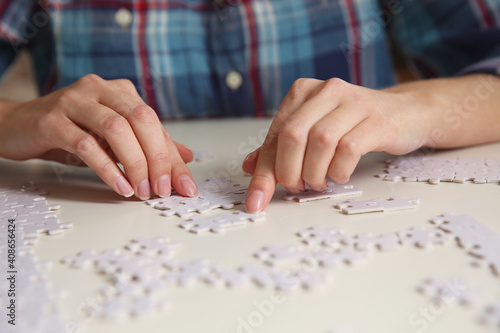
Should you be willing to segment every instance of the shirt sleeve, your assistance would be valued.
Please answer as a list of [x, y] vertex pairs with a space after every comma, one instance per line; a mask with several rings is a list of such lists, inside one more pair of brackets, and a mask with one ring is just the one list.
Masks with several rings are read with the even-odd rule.
[[485, 73], [490, 74], [496, 75], [500, 75], [500, 57], [495, 57], [497, 58], [492, 58], [481, 61], [475, 64], [469, 66], [461, 70], [459, 74]]
[[396, 47], [400, 49], [411, 67], [423, 78], [443, 77], [475, 73], [484, 73], [499, 74], [500, 66], [500, 0], [489, 1], [479, 0], [449, 0], [437, 3], [423, 0], [384, 0], [386, 8], [392, 3], [400, 3], [399, 11], [392, 15], [389, 30], [393, 37]]
[[[32, 39], [36, 37], [38, 29], [37, 25], [44, 24], [43, 17], [34, 17], [32, 11], [34, 4], [33, 0], [5, 0], [0, 3], [0, 78], [4, 74], [21, 50], [29, 44]], [[37, 21], [32, 20], [37, 19]]]

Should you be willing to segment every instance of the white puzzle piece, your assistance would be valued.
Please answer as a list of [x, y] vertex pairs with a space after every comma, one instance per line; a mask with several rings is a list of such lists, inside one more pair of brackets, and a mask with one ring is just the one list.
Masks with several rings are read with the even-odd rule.
[[283, 200], [295, 200], [299, 202], [305, 202], [323, 199], [334, 198], [339, 198], [353, 196], [358, 196], [362, 194], [362, 190], [357, 188], [352, 185], [346, 184], [337, 184], [332, 181], [328, 181], [327, 186], [324, 190], [320, 191], [314, 191], [311, 189], [307, 189], [303, 192], [298, 194], [287, 193]]
[[468, 251], [469, 254], [475, 258], [474, 265], [479, 266], [489, 266], [493, 273], [500, 276], [500, 236], [490, 228], [468, 215], [459, 215], [455, 216], [449, 213], [445, 213], [440, 216], [433, 218], [431, 222], [438, 225], [438, 227], [453, 236], [461, 247]]
[[484, 310], [479, 319], [480, 323], [487, 326], [498, 327], [496, 328], [500, 327], [500, 301], [497, 302], [489, 305], [484, 309]]
[[161, 215], [169, 217], [170, 216], [177, 215], [185, 220], [196, 213], [202, 214], [218, 208], [228, 209], [232, 209], [234, 205], [244, 203], [247, 190], [247, 186], [236, 183], [228, 179], [209, 178], [203, 181], [196, 181], [199, 192], [198, 196], [194, 197], [183, 197], [174, 192], [170, 197], [164, 198], [158, 198], [147, 200], [146, 203], [156, 209], [162, 210]]
[[241, 211], [236, 211], [232, 213], [222, 213], [212, 216], [204, 217], [206, 216], [193, 216], [187, 221], [180, 224], [180, 227], [188, 230], [193, 233], [200, 234], [210, 231], [216, 233], [223, 233], [227, 229], [232, 227], [245, 225], [248, 221], [257, 222], [263, 221], [265, 218], [265, 213], [251, 214]]
[[356, 200], [348, 200], [342, 203], [337, 203], [334, 207], [341, 210], [343, 214], [358, 214], [363, 213], [382, 212], [400, 210], [411, 209], [415, 209], [419, 203], [419, 199], [405, 199], [397, 196], [386, 199], [377, 198], [369, 200], [360, 201]]
[[266, 264], [272, 266], [276, 266], [280, 265], [293, 263], [300, 262], [309, 255], [308, 253], [303, 251], [303, 249], [299, 246], [289, 246], [281, 247], [270, 245], [271, 246], [266, 246], [254, 254], [255, 257], [261, 260]]
[[438, 277], [430, 277], [423, 280], [417, 287], [417, 291], [422, 294], [429, 297], [431, 301], [437, 304], [448, 304], [457, 303], [463, 306], [470, 307], [478, 306], [483, 301], [484, 293], [480, 290], [474, 287], [470, 282], [460, 278], [445, 279]]
[[429, 248], [433, 245], [440, 245], [444, 244], [451, 239], [451, 236], [442, 230], [437, 228], [431, 229], [425, 229], [419, 226], [413, 227], [406, 230], [399, 231], [398, 234], [402, 243], [405, 244], [412, 244], [418, 247], [423, 248]]
[[343, 229], [337, 228], [331, 228], [319, 226], [316, 225], [298, 232], [297, 234], [302, 240], [306, 244], [311, 246], [318, 245], [323, 245], [329, 247], [338, 247], [341, 242], [345, 237]]

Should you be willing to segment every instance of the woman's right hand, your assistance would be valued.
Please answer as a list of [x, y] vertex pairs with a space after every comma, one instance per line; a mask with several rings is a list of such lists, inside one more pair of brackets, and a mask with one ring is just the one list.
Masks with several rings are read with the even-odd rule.
[[[183, 196], [194, 196], [199, 192], [185, 163], [193, 159], [192, 152], [187, 148], [173, 141], [163, 127], [155, 111], [144, 102], [131, 82], [124, 79], [107, 81], [95, 75], [87, 75], [71, 85], [55, 92], [25, 103], [10, 102], [6, 101], [0, 102], [0, 157], [16, 160], [39, 158], [66, 163], [88, 165], [118, 194], [128, 197], [134, 194], [143, 201], [151, 196], [151, 187], [158, 196], [165, 197], [170, 195], [172, 186]], [[124, 175], [116, 162], [123, 164]]]

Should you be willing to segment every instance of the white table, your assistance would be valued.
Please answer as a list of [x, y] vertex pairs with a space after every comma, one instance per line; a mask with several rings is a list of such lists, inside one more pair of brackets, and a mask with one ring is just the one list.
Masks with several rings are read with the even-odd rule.
[[[468, 309], [455, 305], [447, 306], [443, 312], [427, 318], [418, 314], [421, 309], [429, 309], [430, 300], [414, 291], [417, 284], [427, 276], [463, 277], [487, 292], [487, 300], [492, 301], [500, 296], [500, 280], [487, 269], [474, 268], [469, 265], [471, 258], [453, 242], [427, 250], [406, 246], [396, 252], [376, 253], [366, 264], [354, 267], [344, 266], [330, 270], [335, 280], [325, 290], [314, 292], [300, 290], [291, 294], [268, 315], [255, 327], [239, 328], [239, 318], [248, 322], [248, 317], [258, 310], [255, 303], [270, 299], [274, 293], [251, 286], [247, 289], [235, 290], [200, 285], [190, 288], [172, 288], [166, 295], [173, 305], [171, 310], [144, 320], [131, 319], [118, 323], [108, 323], [93, 318], [85, 320], [77, 310], [93, 299], [97, 290], [107, 283], [91, 269], [77, 271], [59, 263], [60, 259], [86, 249], [102, 250], [121, 247], [134, 237], [167, 236], [183, 245], [176, 258], [182, 261], [201, 258], [230, 267], [260, 262], [251, 255], [263, 246], [271, 244], [282, 245], [300, 244], [295, 232], [316, 224], [344, 228], [348, 234], [364, 232], [381, 233], [417, 226], [431, 227], [429, 219], [443, 212], [470, 214], [500, 234], [500, 224], [498, 208], [500, 186], [492, 185], [443, 183], [436, 186], [423, 183], [385, 182], [373, 176], [383, 171], [386, 154], [377, 153], [364, 156], [349, 182], [363, 190], [363, 199], [396, 195], [421, 198], [421, 204], [416, 210], [347, 216], [332, 207], [337, 200], [324, 200], [302, 204], [282, 200], [285, 190], [279, 186], [267, 210], [266, 222], [226, 231], [224, 235], [212, 234], [196, 235], [178, 227], [181, 220], [176, 217], [161, 217], [158, 211], [134, 199], [121, 198], [104, 185], [91, 170], [62, 167], [52, 163], [39, 161], [19, 162], [0, 160], [0, 186], [33, 181], [41, 188], [49, 191], [48, 201], [63, 205], [59, 215], [61, 222], [72, 221], [75, 227], [59, 236], [43, 236], [34, 250], [37, 258], [54, 262], [49, 277], [53, 284], [67, 290], [68, 295], [63, 301], [65, 320], [83, 320], [85, 332], [99, 333], [156, 332], [323, 332], [336, 327], [344, 327], [355, 333], [438, 332], [492, 332], [496, 330], [478, 325], [476, 319], [480, 309]], [[236, 181], [248, 183], [250, 178], [243, 175], [239, 167], [246, 154], [261, 144], [270, 120], [208, 120], [170, 123], [165, 126], [174, 139], [197, 151], [212, 151], [216, 157], [213, 161], [189, 164], [194, 177], [199, 180], [209, 176], [230, 176]], [[437, 155], [500, 158], [500, 143], [470, 148], [437, 152]]]

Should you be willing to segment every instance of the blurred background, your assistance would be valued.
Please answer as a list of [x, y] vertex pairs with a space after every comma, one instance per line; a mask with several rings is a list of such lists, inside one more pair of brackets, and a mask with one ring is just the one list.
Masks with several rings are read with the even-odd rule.
[[0, 80], [0, 98], [3, 99], [22, 101], [30, 100], [38, 96], [38, 93], [34, 79], [33, 72], [33, 67], [29, 55], [26, 51], [21, 52], [16, 61]]

